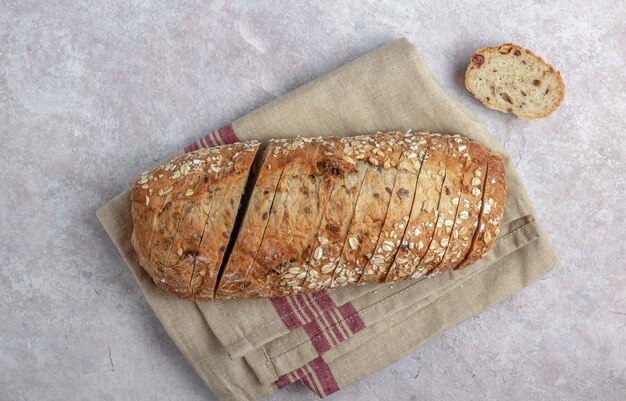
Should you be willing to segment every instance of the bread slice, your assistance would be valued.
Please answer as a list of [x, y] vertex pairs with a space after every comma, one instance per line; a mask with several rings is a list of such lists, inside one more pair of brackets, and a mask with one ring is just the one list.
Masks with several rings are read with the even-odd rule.
[[506, 182], [504, 161], [501, 157], [490, 153], [488, 162], [485, 181], [478, 226], [470, 249], [465, 258], [457, 267], [457, 269], [463, 268], [473, 263], [479, 259], [490, 250], [499, 232], [503, 216], [505, 203], [505, 194]]
[[386, 277], [384, 282], [389, 282], [401, 279], [406, 279], [413, 276], [421, 276], [420, 272], [415, 273], [419, 263], [427, 252], [434, 233], [438, 215], [438, 207], [445, 175], [445, 170], [448, 153], [448, 137], [437, 134], [431, 134], [428, 149], [418, 179], [414, 202], [406, 231], [399, 249]]
[[289, 153], [291, 140], [270, 140], [264, 154], [261, 167], [258, 172], [256, 181], [234, 246], [222, 274], [222, 278], [218, 284], [215, 295], [216, 299], [228, 299], [240, 296], [246, 285], [250, 285], [246, 281], [248, 271], [256, 256], [266, 230], [270, 212], [275, 197], [277, 186], [283, 171]]
[[380, 235], [391, 199], [391, 195], [387, 189], [394, 186], [397, 169], [398, 161], [402, 152], [403, 135], [398, 132], [382, 134], [376, 142], [355, 150], [356, 152], [371, 153], [367, 158], [368, 169], [357, 200], [354, 213], [340, 259], [334, 273], [331, 287], [342, 286], [358, 281], [364, 269], [374, 252]]
[[453, 202], [458, 203], [458, 207], [453, 226], [450, 241], [443, 260], [439, 266], [439, 270], [444, 270], [456, 267], [465, 257], [469, 250], [477, 227], [481, 206], [484, 184], [489, 156], [484, 147], [463, 138], [458, 148], [463, 152], [465, 160], [466, 159], [459, 198], [453, 199]]
[[429, 141], [427, 133], [417, 133], [415, 134], [406, 134], [402, 143], [403, 152], [398, 163], [398, 171], [393, 188], [384, 188], [391, 194], [391, 200], [383, 228], [374, 252], [358, 281], [359, 283], [383, 281], [398, 249], [407, 227], [413, 204], [417, 182], [422, 163], [425, 156]]
[[495, 47], [486, 47], [477, 51], [472, 55], [465, 76], [465, 84], [468, 90], [487, 107], [507, 113], [511, 112], [523, 119], [532, 119], [545, 117], [552, 113], [562, 103], [565, 93], [564, 84], [559, 71], [547, 63], [540, 57], [528, 50], [516, 45], [508, 43]]
[[[131, 190], [132, 214], [134, 227], [132, 241], [140, 262], [159, 287], [184, 298], [194, 298], [194, 288], [204, 288], [206, 280], [215, 280], [220, 269], [220, 263], [230, 237], [232, 225], [250, 168], [259, 145], [256, 141], [198, 150], [178, 157], [171, 161], [142, 174]], [[231, 194], [229, 201], [219, 206], [219, 215], [227, 216], [210, 228], [218, 233], [212, 237], [211, 247], [205, 249], [202, 234], [206, 232], [207, 220], [214, 196], [221, 191]], [[213, 288], [202, 294], [201, 299], [212, 299]], [[194, 280], [197, 275], [202, 277], [198, 280]]]

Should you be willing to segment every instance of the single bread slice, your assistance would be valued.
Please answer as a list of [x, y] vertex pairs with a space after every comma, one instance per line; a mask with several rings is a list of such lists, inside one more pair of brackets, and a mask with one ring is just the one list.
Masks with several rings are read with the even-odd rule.
[[530, 119], [546, 117], [554, 111], [562, 102], [565, 92], [564, 84], [560, 74], [557, 70], [531, 51], [513, 44], [504, 44], [496, 47], [486, 47], [477, 51], [472, 55], [465, 76], [465, 84], [468, 90], [487, 107], [507, 113], [511, 112], [523, 119]]

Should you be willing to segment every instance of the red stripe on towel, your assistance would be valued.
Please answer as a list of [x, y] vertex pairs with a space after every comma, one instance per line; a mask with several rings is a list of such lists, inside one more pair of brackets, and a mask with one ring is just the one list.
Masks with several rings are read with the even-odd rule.
[[191, 152], [199, 149], [200, 148], [204, 148], [216, 146], [223, 144], [228, 144], [240, 141], [239, 140], [231, 124], [227, 125], [209, 133], [193, 143], [184, 148], [185, 153]]
[[223, 143], [228, 144], [236, 142], [238, 142], [238, 137], [237, 137], [231, 124], [229, 124], [219, 129], [218, 130], [219, 135]]
[[278, 298], [274, 298], [270, 299], [277, 313], [287, 328], [292, 331], [302, 326], [300, 321], [293, 312], [293, 309], [286, 298], [287, 297], [282, 297]]

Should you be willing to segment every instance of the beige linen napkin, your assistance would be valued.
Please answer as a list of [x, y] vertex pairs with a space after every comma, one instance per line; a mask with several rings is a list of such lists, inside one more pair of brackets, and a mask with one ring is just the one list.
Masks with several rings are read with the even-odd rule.
[[[557, 264], [557, 259], [543, 232], [533, 218], [534, 212], [521, 183], [504, 151], [472, 115], [442, 90], [430, 73], [417, 51], [405, 40], [400, 40], [366, 55], [320, 78], [208, 135], [189, 148], [208, 146], [240, 140], [301, 135], [348, 135], [409, 128], [466, 135], [504, 156], [507, 164], [507, 199], [505, 211], [505, 227], [490, 255], [468, 269], [417, 282], [398, 283], [394, 285], [350, 287], [309, 295], [268, 300], [248, 300], [199, 303], [181, 301], [155, 288], [138, 264], [129, 242], [131, 227], [128, 191], [99, 209], [98, 215], [136, 277], [148, 301], [168, 332], [210, 388], [223, 399], [256, 400], [295, 380], [299, 380], [321, 395], [327, 395], [402, 356], [443, 330], [487, 308], [543, 275]], [[412, 335], [385, 348], [385, 356], [373, 342], [376, 336], [403, 330], [415, 331]]]

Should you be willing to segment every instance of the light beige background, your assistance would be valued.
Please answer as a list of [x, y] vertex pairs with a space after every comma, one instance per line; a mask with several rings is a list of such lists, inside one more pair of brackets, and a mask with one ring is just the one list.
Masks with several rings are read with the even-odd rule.
[[[421, 51], [439, 82], [480, 118], [513, 156], [542, 222], [561, 258], [561, 266], [553, 273], [497, 307], [445, 333], [414, 354], [335, 395], [331, 399], [395, 400], [448, 399], [619, 399], [626, 393], [626, 266], [623, 194], [626, 190], [626, 80], [623, 70], [626, 52], [625, 6], [619, 2], [496, 2], [478, 7], [470, 3], [424, 4], [417, 2], [291, 2], [289, 7], [270, 2], [223, 3], [134, 2], [124, 5], [47, 5], [0, 1], [0, 193], [0, 399], [214, 399], [173, 345], [142, 298], [130, 274], [95, 217], [95, 209], [117, 193], [138, 170], [205, 133], [359, 55], [404, 35]], [[462, 75], [473, 48], [510, 41], [532, 48], [562, 71], [568, 92], [563, 106], [546, 120], [526, 122], [484, 108], [463, 89]], [[270, 398], [276, 400], [317, 398], [302, 387], [294, 386]]]

